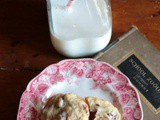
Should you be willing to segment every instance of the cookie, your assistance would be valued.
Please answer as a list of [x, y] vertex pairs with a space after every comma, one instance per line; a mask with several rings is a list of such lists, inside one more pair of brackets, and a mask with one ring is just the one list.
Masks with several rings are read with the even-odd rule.
[[[118, 110], [109, 102], [105, 100], [93, 97], [88, 97], [87, 96], [86, 101], [89, 107], [90, 111], [92, 114], [90, 118], [92, 120], [121, 120], [121, 116]], [[94, 117], [93, 115], [94, 113]]]
[[89, 109], [87, 103], [81, 98], [74, 94], [57, 94], [49, 99], [42, 111], [40, 119], [43, 120], [88, 120], [89, 118]]

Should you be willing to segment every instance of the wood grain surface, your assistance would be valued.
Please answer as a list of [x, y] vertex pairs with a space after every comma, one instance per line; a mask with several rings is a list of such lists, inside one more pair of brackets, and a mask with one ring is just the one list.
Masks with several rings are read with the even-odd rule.
[[[22, 93], [25, 89], [29, 81], [39, 73], [42, 69], [51, 64], [67, 58], [62, 56], [55, 51], [50, 41], [48, 24], [46, 6], [46, 0], [0, 0], [0, 68], [7, 67], [13, 67], [16, 69], [0, 69], [0, 120], [15, 120], [17, 114], [19, 101]], [[118, 37], [122, 35], [130, 29], [133, 24], [138, 27], [142, 33], [144, 33], [149, 40], [160, 50], [160, 0], [111, 0], [112, 9], [113, 27], [112, 41]], [[29, 70], [18, 69], [15, 68], [29, 68]], [[30, 70], [30, 69], [34, 68], [39, 70]]]

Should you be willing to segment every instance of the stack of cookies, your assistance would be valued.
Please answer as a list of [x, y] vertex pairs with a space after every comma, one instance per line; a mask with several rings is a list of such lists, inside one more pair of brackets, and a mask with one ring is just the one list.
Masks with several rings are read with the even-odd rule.
[[117, 108], [116, 108], [109, 102], [105, 100], [93, 97], [88, 97], [84, 99], [81, 98], [75, 94], [57, 94], [49, 99], [44, 107], [40, 116], [40, 120], [121, 120], [121, 116]]

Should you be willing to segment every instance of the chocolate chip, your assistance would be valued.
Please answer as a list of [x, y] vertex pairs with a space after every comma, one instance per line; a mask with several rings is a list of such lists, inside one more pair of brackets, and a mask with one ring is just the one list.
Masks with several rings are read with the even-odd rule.
[[98, 104], [94, 104], [98, 107], [101, 105]]
[[96, 112], [90, 112], [89, 120], [94, 120], [96, 116]]
[[116, 115], [111, 112], [111, 113], [106, 114], [112, 119], [110, 120], [116, 120]]

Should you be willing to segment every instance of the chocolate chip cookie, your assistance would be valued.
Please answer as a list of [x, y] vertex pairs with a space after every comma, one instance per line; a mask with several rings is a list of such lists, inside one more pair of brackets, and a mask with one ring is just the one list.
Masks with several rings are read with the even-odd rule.
[[49, 99], [42, 111], [40, 118], [42, 120], [88, 120], [89, 118], [89, 109], [87, 103], [81, 98], [74, 94], [57, 94]]
[[[89, 107], [90, 111], [92, 114], [92, 118], [89, 119], [93, 120], [121, 120], [121, 116], [118, 110], [109, 102], [105, 100], [93, 97], [88, 97], [87, 96], [86, 101]], [[94, 117], [93, 115], [94, 113]]]

